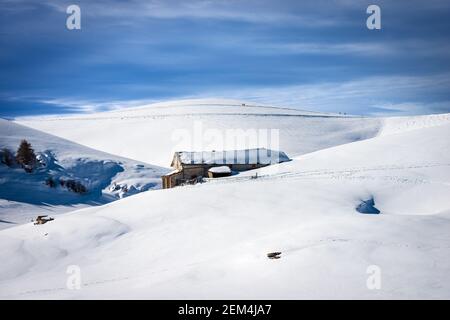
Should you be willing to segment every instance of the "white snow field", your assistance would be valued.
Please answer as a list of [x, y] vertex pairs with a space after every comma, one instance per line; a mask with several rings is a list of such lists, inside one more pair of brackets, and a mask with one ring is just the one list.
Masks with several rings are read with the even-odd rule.
[[[76, 208], [102, 204], [146, 190], [160, 188], [160, 176], [169, 170], [159, 167], [97, 151], [75, 143], [8, 121], [0, 119], [0, 150], [7, 148], [14, 153], [17, 149], [22, 139], [29, 141], [40, 159], [41, 165], [32, 173], [26, 173], [18, 164], [11, 168], [0, 162], [0, 229], [13, 226], [19, 223], [27, 222], [39, 215], [51, 215], [63, 212], [72, 211]], [[87, 189], [87, 194], [79, 195], [58, 184], [60, 179], [64, 180], [80, 181]], [[51, 177], [56, 185], [53, 189], [45, 184], [46, 180]]]
[[[0, 299], [91, 299], [95, 298], [154, 299], [341, 299], [450, 299], [450, 114], [397, 118], [364, 118], [321, 115], [275, 108], [221, 105], [209, 105], [193, 106], [186, 102], [76, 117], [19, 121], [25, 124], [95, 148], [150, 163], [168, 166], [171, 158], [171, 131], [181, 127], [191, 131], [195, 121], [200, 119], [205, 127], [280, 128], [280, 148], [294, 160], [229, 177], [209, 180], [204, 184], [143, 192], [117, 201], [56, 216], [54, 221], [41, 225], [26, 224], [0, 230]], [[380, 214], [364, 214], [355, 210], [361, 203], [372, 199]], [[73, 289], [74, 273], [79, 266], [80, 290]], [[281, 259], [267, 259], [267, 253], [281, 251]], [[241, 108], [250, 108], [256, 115], [240, 112]]]
[[[242, 103], [231, 100], [204, 99], [202, 100], [189, 100], [152, 104], [144, 107], [84, 115], [23, 119], [18, 119], [19, 123], [74, 141], [98, 150], [160, 166], [169, 167], [175, 151], [229, 150], [262, 147], [266, 147], [264, 141], [249, 141], [245, 144], [226, 141], [234, 136], [230, 130], [262, 130], [279, 129], [280, 149], [291, 157], [329, 147], [372, 137], [378, 133], [382, 123], [379, 119], [327, 114], [247, 104], [243, 108]], [[223, 139], [213, 139], [214, 135], [220, 134]], [[196, 143], [202, 142], [198, 145], [193, 145], [194, 138]]]

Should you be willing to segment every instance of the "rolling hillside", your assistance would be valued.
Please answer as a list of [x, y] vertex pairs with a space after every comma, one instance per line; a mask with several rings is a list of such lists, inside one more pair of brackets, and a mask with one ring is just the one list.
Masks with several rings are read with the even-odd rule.
[[[285, 111], [254, 107], [258, 115], [242, 114], [240, 106], [217, 106], [221, 114], [203, 106], [162, 106], [84, 116], [48, 119], [44, 121], [28, 120], [20, 122], [102, 150], [134, 157], [138, 160], [167, 165], [170, 159], [170, 132], [178, 128], [191, 129], [197, 120], [210, 127], [280, 128], [281, 149], [287, 152], [292, 161], [196, 185], [141, 193], [109, 204], [75, 211], [59, 216], [52, 222], [38, 227], [30, 223], [0, 231], [0, 260], [5, 261], [0, 268], [0, 297], [10, 299], [50, 298], [75, 299], [103, 298], [174, 299], [309, 299], [318, 298], [361, 299], [450, 298], [450, 141], [450, 119], [449, 114], [399, 118], [361, 118], [336, 115], [315, 115], [289, 110], [288, 114], [274, 115]], [[68, 290], [66, 268], [71, 265], [80, 266], [82, 281], [81, 290]], [[366, 283], [373, 265], [381, 271], [381, 288], [371, 290]], [[364, 214], [356, 210], [371, 200], [380, 214]], [[265, 255], [275, 251], [281, 252], [281, 259], [270, 260]]]
[[[229, 130], [279, 130], [280, 144], [279, 148], [292, 157], [337, 145], [361, 140], [375, 136], [382, 126], [382, 121], [376, 118], [365, 118], [312, 112], [247, 104], [244, 106], [236, 101], [222, 100], [188, 100], [156, 104], [143, 107], [80, 116], [52, 117], [33, 119], [17, 119], [18, 123], [62, 137], [102, 151], [160, 166], [169, 167], [174, 151], [197, 149], [198, 151], [205, 150], [239, 149], [259, 147], [264, 147], [265, 141], [228, 143], [226, 139], [234, 134]], [[195, 139], [198, 145], [192, 145], [191, 140], [184, 137]], [[221, 138], [211, 140], [211, 135], [217, 135]]]

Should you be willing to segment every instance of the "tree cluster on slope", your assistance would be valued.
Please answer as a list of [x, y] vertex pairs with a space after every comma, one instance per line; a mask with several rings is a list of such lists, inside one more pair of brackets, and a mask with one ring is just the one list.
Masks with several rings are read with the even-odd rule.
[[[58, 181], [60, 186], [66, 188], [70, 191], [80, 194], [84, 194], [87, 192], [87, 188], [80, 182], [72, 179], [66, 180], [65, 180], [61, 178]], [[45, 182], [46, 185], [52, 188], [56, 188], [58, 183], [55, 181], [54, 177], [48, 177]]]
[[37, 166], [38, 162], [34, 151], [31, 145], [28, 141], [24, 139], [21, 142], [15, 155], [14, 156], [13, 152], [6, 148], [3, 148], [0, 153], [1, 163], [2, 163], [9, 167], [13, 167], [17, 164], [21, 166], [26, 172], [31, 173]]
[[[11, 168], [19, 164], [27, 173], [30, 173], [38, 167], [39, 162], [35, 153], [31, 145], [27, 140], [23, 139], [21, 142], [15, 155], [9, 149], [5, 148], [0, 150], [0, 162]], [[70, 191], [80, 194], [84, 194], [87, 193], [87, 188], [80, 182], [73, 179], [64, 180], [60, 178], [56, 180], [51, 176], [45, 179], [45, 184], [52, 188], [56, 188], [58, 184], [62, 187], [66, 188]]]

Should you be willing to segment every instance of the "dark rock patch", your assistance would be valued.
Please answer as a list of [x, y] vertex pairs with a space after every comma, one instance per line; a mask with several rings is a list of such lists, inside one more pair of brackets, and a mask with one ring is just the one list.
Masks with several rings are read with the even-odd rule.
[[375, 203], [373, 197], [371, 199], [367, 200], [363, 200], [356, 208], [356, 209], [359, 213], [366, 214], [380, 214], [380, 210], [379, 210], [375, 207]]

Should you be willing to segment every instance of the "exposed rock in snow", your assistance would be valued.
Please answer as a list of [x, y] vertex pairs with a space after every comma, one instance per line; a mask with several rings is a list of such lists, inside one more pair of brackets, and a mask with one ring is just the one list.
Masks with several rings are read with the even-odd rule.
[[356, 208], [356, 209], [359, 213], [368, 214], [378, 214], [381, 212], [375, 207], [375, 203], [373, 198], [372, 198], [368, 200], [363, 200]]

